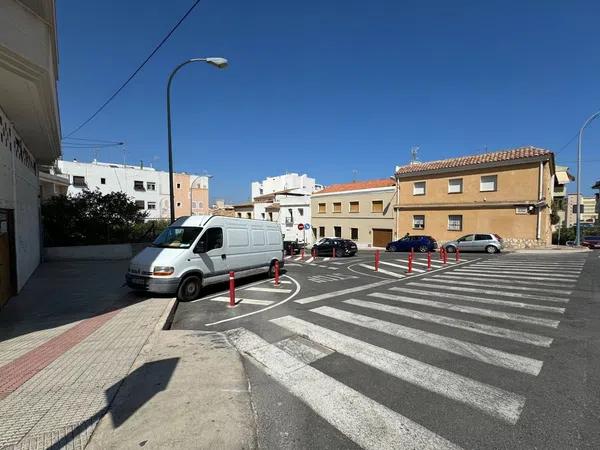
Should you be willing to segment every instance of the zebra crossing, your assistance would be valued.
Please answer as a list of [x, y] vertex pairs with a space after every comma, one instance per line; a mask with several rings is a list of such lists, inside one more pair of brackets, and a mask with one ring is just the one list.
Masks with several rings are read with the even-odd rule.
[[408, 258], [401, 258], [381, 259], [378, 263], [377, 270], [374, 261], [365, 262], [361, 262], [350, 267], [355, 269], [359, 269], [361, 273], [380, 274], [397, 279], [401, 279], [412, 276], [421, 275], [432, 272], [453, 267], [459, 267], [475, 259], [449, 259], [445, 262], [434, 258], [429, 262], [424, 258], [418, 257], [412, 260], [411, 269], [409, 273], [409, 262]]
[[[458, 264], [450, 270], [438, 273], [427, 273], [422, 277], [400, 283], [385, 281], [371, 284], [368, 289], [347, 289], [344, 296], [333, 297], [334, 303], [323, 304], [333, 296], [324, 295], [295, 301], [307, 308], [298, 313], [271, 318], [268, 322], [289, 339], [290, 332], [327, 350], [320, 353], [313, 350], [310, 360], [304, 360], [280, 342], [269, 342], [246, 328], [236, 328], [226, 332], [231, 341], [246, 358], [351, 441], [364, 448], [461, 448], [461, 444], [435, 429], [436, 420], [429, 421], [426, 426], [410, 415], [411, 409], [397, 410], [370, 397], [366, 386], [348, 385], [323, 369], [329, 355], [336, 354], [386, 375], [401, 384], [405, 383], [453, 404], [481, 413], [491, 421], [497, 421], [511, 427], [518, 423], [527, 403], [527, 396], [544, 368], [544, 362], [557, 336], [557, 332], [585, 263], [585, 255], [567, 257], [547, 257], [543, 261], [514, 256], [497, 261], [476, 261], [464, 267]], [[491, 375], [501, 370], [502, 377], [517, 380], [530, 387], [513, 392]], [[442, 364], [447, 358], [429, 359], [429, 353], [459, 357], [461, 371]], [[415, 344], [421, 353], [414, 354]], [[322, 359], [316, 368], [311, 364]]]

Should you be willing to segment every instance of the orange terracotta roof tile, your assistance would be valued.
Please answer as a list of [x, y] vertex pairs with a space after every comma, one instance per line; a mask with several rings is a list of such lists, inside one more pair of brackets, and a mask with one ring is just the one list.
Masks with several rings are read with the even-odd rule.
[[523, 147], [469, 156], [465, 156], [443, 160], [419, 163], [408, 165], [398, 167], [396, 173], [398, 175], [435, 170], [453, 168], [457, 168], [482, 164], [532, 158], [552, 155], [551, 151], [531, 146]]
[[395, 181], [389, 178], [387, 179], [379, 179], [362, 181], [350, 182], [351, 183], [334, 184], [314, 193], [315, 194], [320, 194], [341, 192], [377, 188], [390, 187], [395, 186]]

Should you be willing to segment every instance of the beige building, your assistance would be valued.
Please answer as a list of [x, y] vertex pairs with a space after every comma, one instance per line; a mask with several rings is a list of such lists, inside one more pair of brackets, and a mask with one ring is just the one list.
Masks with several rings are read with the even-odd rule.
[[311, 195], [312, 234], [315, 239], [323, 237], [338, 237], [350, 239], [356, 242], [359, 247], [384, 247], [388, 243], [396, 238], [394, 231], [394, 209], [396, 189], [394, 180], [390, 178], [332, 185]]
[[174, 173], [174, 177], [173, 181], [174, 185], [175, 217], [189, 216], [194, 215], [205, 215], [209, 213], [208, 177], [204, 176], [196, 176], [184, 173]]
[[567, 198], [567, 184], [575, 180], [574, 176], [569, 172], [569, 168], [565, 166], [560, 166], [556, 165], [555, 171], [553, 195], [553, 211], [558, 217], [558, 223], [554, 226], [555, 230], [558, 227], [563, 226], [566, 220]]
[[[596, 209], [596, 198], [593, 196], [581, 196], [580, 205], [581, 209], [580, 222], [583, 224], [595, 224], [598, 219], [598, 213]], [[568, 194], [567, 199], [566, 227], [576, 226], [577, 214], [577, 193], [573, 194]]]
[[442, 242], [456, 239], [465, 234], [480, 232], [499, 234], [508, 246], [515, 247], [545, 246], [551, 244], [550, 205], [554, 183], [554, 158], [552, 152], [534, 147], [524, 147], [510, 150], [396, 167], [397, 190], [396, 215], [396, 236], [408, 233], [430, 235]]

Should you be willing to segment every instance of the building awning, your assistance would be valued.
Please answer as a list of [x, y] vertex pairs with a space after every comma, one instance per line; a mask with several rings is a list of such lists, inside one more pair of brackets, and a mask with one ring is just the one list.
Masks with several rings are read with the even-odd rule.
[[568, 183], [572, 180], [567, 171], [557, 171], [555, 175], [556, 175], [556, 179], [559, 184], [564, 184]]

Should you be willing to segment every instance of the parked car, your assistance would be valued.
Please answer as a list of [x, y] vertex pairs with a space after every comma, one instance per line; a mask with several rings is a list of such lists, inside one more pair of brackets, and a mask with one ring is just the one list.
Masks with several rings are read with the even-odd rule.
[[286, 255], [291, 255], [293, 249], [293, 254], [295, 255], [299, 254], [301, 250], [304, 246], [304, 243], [300, 243], [296, 241], [283, 241], [283, 247]]
[[423, 252], [432, 251], [437, 249], [437, 241], [433, 237], [424, 235], [409, 235], [411, 236], [406, 236], [401, 239], [391, 242], [386, 245], [386, 251], [396, 252], [403, 251], [409, 251], [412, 249], [416, 251]]
[[333, 256], [333, 249], [335, 249], [335, 256], [354, 256], [358, 250], [356, 243], [349, 239], [335, 238], [322, 238], [312, 246], [312, 252], [313, 250], [317, 256]]
[[582, 241], [581, 245], [585, 246], [591, 249], [600, 249], [600, 236], [585, 236]]
[[456, 252], [457, 247], [461, 252], [478, 251], [484, 251], [488, 253], [499, 253], [504, 247], [502, 238], [499, 235], [491, 233], [477, 233], [475, 234], [470, 234], [463, 236], [457, 240], [448, 242], [443, 245], [444, 249], [449, 253]]
[[279, 226], [276, 222], [215, 216], [192, 216], [179, 218], [159, 235], [152, 245], [141, 252], [132, 259], [125, 277], [127, 285], [132, 289], [159, 293], [176, 294], [180, 300], [189, 301], [199, 297], [202, 288], [210, 284], [227, 281], [230, 271], [234, 271], [237, 278], [263, 273], [274, 276], [275, 262], [279, 262], [280, 267], [284, 265], [282, 236]]

